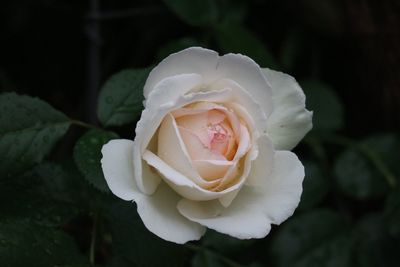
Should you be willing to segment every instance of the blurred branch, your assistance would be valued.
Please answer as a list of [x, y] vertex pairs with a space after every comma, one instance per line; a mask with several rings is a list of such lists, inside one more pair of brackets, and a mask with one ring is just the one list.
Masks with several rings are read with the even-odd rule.
[[93, 217], [93, 226], [91, 236], [90, 250], [89, 259], [92, 266], [96, 265], [95, 264], [95, 250], [96, 240], [97, 230], [97, 226], [99, 219], [99, 215], [96, 213]]
[[117, 19], [121, 19], [138, 16], [142, 15], [146, 15], [159, 13], [166, 9], [161, 6], [145, 6], [147, 7], [142, 7], [123, 10], [114, 11], [110, 11], [98, 13], [93, 14], [93, 13], [89, 14], [86, 18], [89, 20], [100, 20]]
[[[89, 44], [88, 50], [87, 67], [87, 88], [85, 98], [86, 96], [86, 109], [87, 120], [91, 123], [95, 123], [97, 120], [96, 111], [97, 95], [100, 82], [100, 48], [101, 44], [100, 27], [100, 22], [97, 20], [90, 20], [86, 25], [85, 31]], [[89, 16], [98, 16], [100, 8], [99, 0], [90, 0], [90, 7]]]

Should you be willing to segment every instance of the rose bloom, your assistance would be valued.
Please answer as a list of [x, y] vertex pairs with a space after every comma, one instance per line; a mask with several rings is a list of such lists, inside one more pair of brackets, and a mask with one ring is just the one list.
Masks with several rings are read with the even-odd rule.
[[145, 107], [136, 128], [135, 140], [113, 140], [102, 147], [102, 168], [109, 188], [119, 198], [135, 202], [140, 216], [147, 229], [165, 240], [180, 243], [200, 239], [207, 227], [240, 239], [263, 238], [269, 233], [272, 224], [279, 224], [292, 215], [300, 200], [304, 169], [296, 155], [290, 151], [312, 127], [312, 112], [305, 110], [305, 97], [301, 88], [291, 76], [268, 69], [262, 69], [252, 59], [240, 54], [228, 54], [221, 57], [214, 51], [197, 47], [192, 47], [169, 56], [150, 72], [144, 87]]

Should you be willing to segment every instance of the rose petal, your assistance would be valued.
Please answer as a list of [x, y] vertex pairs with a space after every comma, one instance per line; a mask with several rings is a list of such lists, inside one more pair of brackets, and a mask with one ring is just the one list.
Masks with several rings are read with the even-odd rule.
[[200, 202], [191, 201], [186, 199], [183, 199], [178, 202], [178, 209], [181, 214], [191, 221], [196, 222], [209, 228], [217, 231], [240, 239], [261, 238], [265, 237], [269, 232], [271, 228], [271, 221], [261, 212], [259, 212], [250, 206], [248, 202], [239, 205], [237, 200], [225, 210], [218, 201]]
[[214, 153], [198, 138], [198, 135], [191, 131], [186, 129], [186, 128], [179, 127], [180, 132], [180, 136], [181, 136], [183, 141], [186, 145], [186, 148], [192, 160], [222, 160], [220, 161], [226, 160], [224, 156], [220, 154]]
[[234, 81], [250, 94], [253, 99], [257, 99], [258, 103], [262, 104], [262, 107], [266, 116], [268, 117], [272, 110], [272, 91], [271, 87], [258, 64], [248, 57], [240, 54], [226, 54], [220, 58], [216, 72], [218, 72], [217, 78], [226, 78]]
[[[277, 151], [275, 155], [274, 162], [273, 173], [266, 179], [263, 186], [255, 187], [245, 186], [241, 189], [236, 198], [228, 208], [223, 208], [218, 201], [201, 202], [197, 202], [186, 199], [182, 199], [178, 204], [178, 209], [181, 214], [187, 218], [219, 232], [243, 239], [252, 238], [264, 238], [269, 232], [271, 227], [269, 223], [279, 224], [292, 215], [300, 200], [300, 196], [302, 191], [302, 183], [304, 176], [304, 169], [301, 163], [293, 153], [286, 151]], [[251, 175], [265, 175], [261, 171], [266, 169], [262, 167], [264, 163], [260, 161], [255, 161], [256, 167], [252, 169]]]
[[204, 179], [209, 181], [223, 178], [229, 167], [235, 164], [234, 162], [223, 160], [195, 160], [194, 159], [193, 164], [199, 173], [201, 177], [205, 178]]
[[[240, 138], [240, 142], [236, 153], [233, 159], [233, 162], [238, 162], [249, 150], [251, 145], [250, 140], [250, 136], [246, 126], [240, 124], [241, 129], [240, 134], [241, 134]], [[217, 190], [222, 190], [228, 187], [229, 184], [230, 186], [235, 179], [236, 179], [236, 175], [235, 174], [230, 172], [236, 172], [233, 168], [237, 166], [237, 164], [233, 165], [235, 166], [230, 167], [230, 169], [222, 180], [220, 184], [216, 189]]]
[[153, 90], [156, 84], [165, 78], [179, 74], [186, 73], [196, 73], [202, 75], [203, 77], [208, 76], [213, 76], [213, 74], [219, 58], [218, 54], [214, 51], [198, 47], [192, 47], [170, 55], [162, 61], [151, 71], [145, 84], [143, 92], [146, 99], [151, 91]]
[[145, 107], [157, 107], [164, 104], [169, 102], [174, 101], [180, 96], [184, 95], [194, 88], [201, 86], [203, 79], [201, 75], [192, 73], [190, 74], [180, 74], [168, 77], [160, 81], [156, 84], [154, 88], [149, 95], [145, 103]]
[[268, 120], [267, 132], [277, 150], [289, 150], [295, 147], [298, 143], [312, 127], [312, 113], [305, 108], [305, 97], [303, 91], [294, 78], [286, 74], [268, 69], [264, 69], [264, 73], [268, 80], [271, 84], [273, 93], [272, 97], [274, 108], [272, 113]]
[[[199, 186], [195, 183], [172, 168], [156, 155], [150, 151], [147, 150], [143, 156], [144, 160], [151, 166], [158, 170], [167, 184], [182, 196], [188, 199], [199, 201], [204, 201], [208, 200], [217, 199], [230, 192], [238, 190], [244, 183], [244, 179], [242, 179], [237, 183], [230, 187], [224, 190], [219, 192], [215, 192], [204, 189]], [[218, 179], [214, 181], [219, 182]]]
[[[150, 151], [146, 151], [143, 156], [144, 159], [149, 165], [154, 167], [162, 176], [167, 184], [182, 196], [189, 199], [198, 200], [206, 200], [213, 199], [218, 197], [212, 192], [204, 189], [188, 178], [181, 173], [174, 169], [160, 158], [156, 155]], [[215, 179], [214, 183], [218, 183], [219, 181]]]
[[226, 78], [235, 81], [251, 95], [253, 99], [257, 99], [262, 106], [264, 113], [268, 116], [272, 110], [272, 89], [268, 82], [265, 78], [258, 64], [248, 57], [238, 54], [227, 54], [221, 57], [214, 51], [198, 47], [191, 47], [169, 56], [162, 61], [151, 71], [144, 87], [144, 95], [146, 99], [149, 94], [154, 88], [156, 84], [166, 77], [184, 73], [195, 73], [200, 74], [203, 78], [204, 89], [207, 90], [207, 86], [218, 80]]
[[[223, 88], [228, 88], [232, 89], [232, 96], [227, 102], [223, 103], [228, 109], [234, 109], [235, 113], [245, 119], [247, 124], [250, 124], [260, 132], [264, 132], [267, 127], [267, 116], [265, 112], [259, 103], [251, 95], [236, 82], [234, 80], [226, 79], [222, 79], [217, 81], [210, 86], [210, 90], [222, 89]], [[242, 111], [244, 109], [248, 115], [243, 117], [240, 112], [238, 113], [236, 107], [241, 107]], [[254, 123], [250, 122], [254, 121]]]
[[176, 124], [174, 119], [170, 113], [164, 119], [160, 127], [158, 134], [158, 155], [164, 162], [168, 164], [173, 168], [183, 174], [183, 175], [202, 187], [208, 187], [213, 184], [202, 179], [192, 164], [187, 151], [184, 143], [180, 136], [179, 131]]
[[176, 119], [177, 123], [177, 124], [180, 128], [184, 128], [192, 133], [198, 137], [201, 142], [204, 146], [209, 148], [210, 146], [210, 140], [208, 132], [206, 128], [208, 124], [208, 118], [207, 111], [201, 113], [195, 114], [188, 116], [182, 116]]
[[133, 141], [129, 140], [120, 139], [116, 140], [112, 140], [103, 146], [101, 151], [102, 155], [101, 163], [103, 172], [107, 183], [111, 191], [120, 198], [126, 200], [133, 200], [137, 198], [140, 192], [135, 183], [132, 159]]
[[204, 235], [206, 228], [197, 223], [192, 222], [183, 217], [176, 208], [178, 201], [182, 198], [178, 195], [166, 185], [162, 183], [154, 194], [150, 196], [143, 195], [136, 201], [138, 213], [147, 229], [163, 239], [180, 244], [182, 244], [192, 240], [199, 240], [203, 234]]
[[[271, 173], [273, 168], [274, 159], [275, 151], [272, 144], [271, 140], [266, 136], [264, 135], [259, 137], [258, 142], [258, 146], [259, 152], [256, 161], [252, 166], [251, 176], [250, 174], [245, 183], [248, 185], [255, 186], [260, 186], [264, 185], [267, 178]], [[260, 167], [262, 169], [256, 169]]]
[[[146, 177], [142, 175], [142, 167], [146, 173], [150, 173], [147, 164], [143, 164], [142, 156], [162, 121], [167, 114], [174, 109], [182, 107], [192, 103], [201, 101], [212, 102], [220, 102], [230, 97], [231, 92], [230, 88], [225, 90], [195, 93], [177, 96], [175, 100], [160, 106], [152, 105], [147, 106], [143, 111], [140, 119], [136, 126], [136, 136], [134, 142], [133, 154], [134, 174], [137, 185], [141, 192], [148, 194], [154, 193], [160, 181], [159, 175], [147, 176]], [[165, 89], [162, 87], [158, 87], [153, 90], [156, 91]], [[151, 98], [156, 92], [153, 93], [149, 97], [148, 101], [151, 102]]]

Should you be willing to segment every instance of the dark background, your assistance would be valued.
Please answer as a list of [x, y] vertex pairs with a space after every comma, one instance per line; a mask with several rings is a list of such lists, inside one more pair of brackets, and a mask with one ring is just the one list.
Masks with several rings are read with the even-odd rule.
[[[29, 246], [8, 250], [2, 248], [3, 234], [0, 229], [0, 258], [8, 256], [5, 266], [46, 266], [49, 262], [63, 266], [86, 266], [88, 258], [100, 266], [226, 266], [236, 267], [289, 266], [398, 266], [400, 241], [400, 155], [400, 140], [398, 134], [400, 122], [400, 0], [374, 0], [257, 0], [239, 1], [217, 0], [192, 1], [174, 0], [113, 0], [68, 1], [57, 0], [1, 0], [0, 8], [0, 93], [11, 91], [41, 98], [71, 118], [99, 125], [96, 115], [97, 96], [105, 80], [122, 69], [151, 67], [171, 53], [190, 46], [202, 46], [224, 53], [234, 52], [248, 55], [261, 65], [288, 73], [296, 78], [306, 93], [308, 108], [314, 111], [314, 128], [295, 151], [305, 165], [306, 175], [301, 203], [294, 216], [276, 228], [264, 240], [240, 241], [211, 231], [200, 241], [184, 246], [176, 246], [160, 240], [147, 232], [136, 215], [134, 206], [97, 190], [86, 182], [79, 173], [72, 159], [73, 146], [85, 129], [73, 126], [44, 163], [35, 167], [34, 174], [53, 178], [80, 181], [72, 185], [50, 185], [51, 190], [81, 208], [71, 213], [63, 220], [50, 226], [73, 238], [73, 246], [86, 261], [79, 265], [65, 265], [58, 256], [36, 253], [24, 256], [26, 251], [35, 251]], [[16, 210], [26, 212], [26, 219], [46, 226], [60, 196], [43, 198], [46, 208], [38, 219], [35, 211], [25, 207], [26, 195], [14, 201], [15, 206], [8, 207], [10, 192], [0, 193], [0, 216], [13, 217]], [[7, 224], [16, 244], [25, 244], [25, 224]], [[111, 127], [112, 131], [132, 140], [134, 123], [119, 127]], [[42, 259], [44, 264], [32, 263], [32, 259]], [[27, 191], [34, 192], [32, 188], [22, 180]], [[20, 196], [26, 192], [12, 186]]]
[[[94, 36], [91, 26], [89, 1], [3, 0], [0, 11], [1, 23], [0, 78], [2, 90], [13, 90], [45, 99], [71, 116], [88, 119], [88, 110], [96, 110], [93, 106], [84, 108], [88, 87], [90, 68], [89, 56], [90, 42], [98, 44], [100, 62], [98, 80], [101, 85], [111, 74], [125, 68], [150, 66], [167, 53], [161, 51], [172, 42], [185, 38], [187, 45], [202, 45], [225, 53], [224, 49], [211, 37], [216, 30], [217, 24], [227, 20], [232, 20], [248, 29], [277, 63], [272, 66], [287, 72], [299, 80], [315, 77], [329, 84], [345, 103], [347, 133], [356, 136], [370, 132], [395, 130], [400, 121], [400, 1], [373, 1], [364, 0], [340, 1], [321, 1], [313, 0], [291, 1], [285, 0], [217, 1], [220, 5], [215, 23], [200, 27], [189, 25], [180, 19], [161, 1], [100, 1], [99, 12], [106, 14], [113, 13], [116, 17], [99, 19], [99, 36]], [[240, 42], [242, 37], [239, 33], [236, 42]]]

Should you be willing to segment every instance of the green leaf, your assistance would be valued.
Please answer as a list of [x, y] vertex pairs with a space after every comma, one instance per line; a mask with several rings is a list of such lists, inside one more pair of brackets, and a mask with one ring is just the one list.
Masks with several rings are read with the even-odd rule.
[[391, 193], [386, 200], [384, 212], [385, 212], [385, 218], [387, 226], [387, 228], [390, 234], [399, 238], [400, 238], [400, 190], [398, 186], [396, 190], [392, 191]]
[[342, 154], [340, 154], [335, 163], [334, 168], [335, 177], [341, 191], [347, 195], [361, 200], [369, 198], [382, 196], [387, 192], [388, 186], [384, 178], [371, 165], [369, 160], [357, 150], [350, 148], [345, 150]]
[[42, 194], [47, 196], [53, 200], [60, 201], [66, 203], [79, 203], [79, 207], [81, 205], [78, 195], [82, 189], [78, 180], [74, 175], [70, 175], [70, 171], [69, 167], [67, 170], [62, 166], [55, 163], [48, 162], [44, 162], [34, 168], [34, 172], [41, 184]]
[[105, 84], [101, 90], [98, 102], [98, 116], [101, 123], [105, 126], [118, 126], [132, 122], [138, 118], [143, 107], [142, 103], [144, 99], [143, 94], [143, 88], [151, 68], [146, 68], [144, 69], [132, 69], [124, 70], [112, 76]]
[[400, 164], [399, 166], [400, 156], [399, 152], [400, 150], [400, 139], [399, 135], [386, 133], [388, 134], [376, 134], [368, 137], [363, 140], [362, 143], [366, 147], [379, 157], [390, 170], [397, 179], [400, 184]]
[[220, 259], [216, 254], [206, 250], [202, 250], [195, 255], [192, 260], [191, 266], [194, 267], [228, 267], [229, 265], [223, 263]]
[[324, 177], [320, 168], [315, 162], [311, 161], [303, 161], [305, 169], [305, 178], [303, 184], [303, 192], [301, 197], [301, 201], [299, 207], [299, 209], [305, 210], [310, 209], [314, 207], [322, 201], [326, 196], [329, 191], [329, 183], [327, 177]]
[[280, 227], [273, 241], [271, 249], [272, 254], [276, 261], [278, 266], [305, 267], [322, 266], [339, 266], [343, 267], [350, 266], [350, 262], [352, 239], [348, 236], [346, 228], [346, 223], [340, 215], [328, 210], [315, 210], [312, 212], [295, 217]]
[[163, 0], [164, 3], [182, 20], [186, 23], [193, 26], [209, 26], [215, 23], [217, 19], [218, 13], [216, 2], [215, 0], [193, 0], [189, 1], [185, 0]]
[[38, 163], [42, 161], [45, 156], [48, 155], [52, 148], [61, 137], [65, 134], [69, 127], [70, 123], [68, 117], [56, 110], [48, 104], [39, 99], [13, 93], [5, 93], [0, 95], [0, 168], [1, 178], [23, 172]]
[[243, 240], [239, 239], [226, 235], [217, 232], [212, 230], [208, 230], [203, 238], [203, 244], [208, 247], [210, 247], [219, 251], [223, 253], [243, 251], [251, 246], [255, 243], [255, 239]]
[[40, 226], [32, 223], [27, 220], [3, 220], [0, 221], [0, 253], [1, 265], [5, 267], [21, 267], [30, 266], [34, 267], [64, 265], [83, 264], [85, 261], [78, 251], [72, 238], [60, 231], [45, 227]]
[[307, 105], [308, 109], [314, 111], [313, 118], [313, 132], [329, 132], [336, 131], [342, 128], [344, 123], [343, 114], [344, 113], [342, 104], [340, 100], [332, 89], [325, 84], [317, 81], [308, 81], [300, 83], [305, 92]]
[[[49, 190], [43, 184], [42, 178], [38, 176], [35, 172], [29, 172], [20, 177], [16, 177], [11, 181], [0, 186], [0, 213], [3, 218], [26, 219], [37, 224], [54, 227], [63, 225], [78, 214], [79, 210], [78, 206], [67, 203], [53, 197], [56, 193]], [[55, 177], [46, 177], [47, 179], [51, 180]]]
[[393, 239], [388, 233], [383, 217], [379, 214], [371, 213], [364, 217], [356, 226], [353, 232], [355, 239], [354, 266], [367, 267], [380, 267], [378, 266], [393, 267], [398, 266], [398, 249], [400, 246], [400, 239]]
[[117, 253], [138, 266], [169, 266], [173, 267], [186, 266], [185, 263], [187, 259], [187, 249], [183, 246], [178, 245], [174, 243], [165, 241], [150, 232], [146, 229], [137, 213], [135, 205], [130, 202], [124, 202], [120, 201], [112, 206], [108, 214], [108, 220], [110, 224], [112, 232], [113, 243]]
[[217, 27], [215, 34], [216, 39], [218, 44], [224, 53], [240, 53], [248, 56], [258, 63], [260, 66], [275, 69], [279, 68], [274, 58], [262, 41], [250, 31], [242, 26], [237, 24], [222, 24]]
[[190, 37], [185, 37], [183, 38], [177, 39], [167, 43], [160, 48], [157, 54], [157, 59], [162, 60], [169, 55], [193, 46], [201, 46], [199, 42], [195, 39]]
[[101, 164], [101, 156], [102, 158], [101, 150], [104, 144], [113, 139], [117, 139], [118, 135], [112, 132], [109, 132], [97, 129], [92, 129], [83, 135], [78, 141], [75, 146], [74, 151], [74, 159], [78, 168], [84, 176], [89, 183], [99, 190], [105, 192], [110, 192], [106, 182], [102, 171]]

